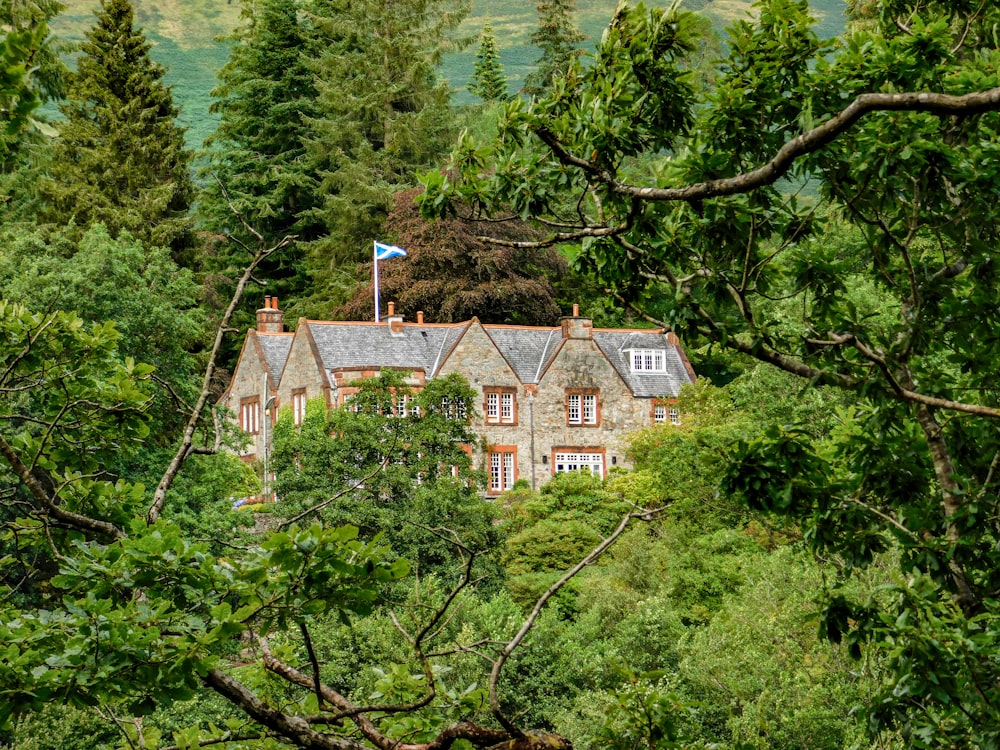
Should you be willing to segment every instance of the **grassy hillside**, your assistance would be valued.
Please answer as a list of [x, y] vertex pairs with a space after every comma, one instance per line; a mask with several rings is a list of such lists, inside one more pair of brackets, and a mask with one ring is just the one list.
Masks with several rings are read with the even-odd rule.
[[[167, 68], [167, 78], [182, 109], [182, 122], [189, 128], [188, 141], [194, 147], [199, 146], [214, 128], [214, 121], [208, 110], [211, 99], [209, 94], [215, 84], [215, 72], [226, 60], [226, 47], [215, 38], [228, 32], [239, 22], [240, 0], [133, 0], [138, 21], [154, 46], [152, 56]], [[501, 46], [501, 58], [513, 90], [518, 89], [540, 53], [527, 43], [538, 21], [533, 0], [474, 0], [472, 16], [464, 23], [464, 33], [475, 37], [486, 18], [492, 22]], [[71, 39], [81, 39], [85, 30], [92, 24], [100, 0], [63, 0], [67, 8], [54, 25], [56, 33]], [[577, 0], [578, 24], [587, 36], [586, 48], [590, 49], [598, 39], [616, 4], [616, 0]], [[709, 14], [720, 28], [747, 14], [750, 0], [685, 0], [685, 7]], [[471, 73], [476, 44], [464, 51], [451, 55], [445, 62], [443, 74], [456, 89], [456, 102], [465, 103], [474, 100], [464, 89]], [[811, 0], [823, 36], [833, 36], [843, 28], [842, 10], [845, 0]], [[646, 0], [652, 4], [668, 4], [670, 0]]]

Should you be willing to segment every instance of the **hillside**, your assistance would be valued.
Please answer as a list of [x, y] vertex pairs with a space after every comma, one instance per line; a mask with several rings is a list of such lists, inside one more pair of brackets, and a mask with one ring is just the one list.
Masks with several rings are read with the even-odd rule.
[[[216, 39], [231, 30], [239, 21], [240, 0], [134, 0], [137, 18], [153, 45], [153, 57], [167, 68], [167, 81], [173, 85], [176, 99], [182, 108], [182, 121], [189, 128], [188, 139], [191, 146], [198, 147], [215, 126], [207, 108], [211, 102], [210, 93], [215, 84], [215, 72], [226, 60], [226, 47]], [[518, 89], [539, 55], [528, 42], [536, 23], [535, 3], [528, 0], [474, 0], [473, 12], [464, 25], [464, 33], [475, 36], [487, 18], [492, 22], [501, 45], [501, 58], [513, 89]], [[100, 0], [63, 0], [67, 8], [54, 25], [54, 32], [70, 39], [80, 39], [92, 21]], [[588, 38], [587, 49], [597, 41], [618, 0], [577, 0], [579, 25]], [[750, 0], [686, 0], [685, 7], [709, 14], [720, 28], [748, 13]], [[475, 47], [474, 43], [465, 51], [451, 55], [444, 65], [444, 74], [456, 89], [456, 101], [461, 103], [472, 101], [465, 87], [472, 69]], [[823, 36], [833, 36], [843, 28], [842, 10], [845, 0], [811, 0]], [[667, 4], [670, 0], [651, 0], [651, 4]]]

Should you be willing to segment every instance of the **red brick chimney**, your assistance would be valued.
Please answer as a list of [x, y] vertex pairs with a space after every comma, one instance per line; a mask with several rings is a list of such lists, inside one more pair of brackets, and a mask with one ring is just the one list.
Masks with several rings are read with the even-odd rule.
[[264, 299], [264, 308], [256, 310], [257, 330], [260, 333], [284, 333], [284, 328], [283, 321], [284, 313], [278, 307], [278, 298], [266, 295]]
[[560, 319], [562, 330], [562, 335], [564, 339], [591, 339], [593, 326], [592, 319], [580, 317], [578, 304], [574, 304], [572, 315]]

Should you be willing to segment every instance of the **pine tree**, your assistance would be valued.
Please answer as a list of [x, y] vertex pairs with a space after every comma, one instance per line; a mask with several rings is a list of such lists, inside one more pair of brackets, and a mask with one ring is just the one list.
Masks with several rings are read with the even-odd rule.
[[114, 237], [125, 230], [148, 245], [171, 248], [176, 257], [191, 245], [192, 233], [188, 213], [193, 191], [188, 169], [191, 154], [184, 148], [183, 129], [176, 124], [177, 111], [169, 88], [162, 83], [163, 69], [149, 57], [150, 45], [140, 29], [135, 28], [133, 9], [128, 0], [104, 0], [95, 25], [86, 34], [76, 72], [70, 75], [66, 102], [60, 108], [66, 119], [60, 126], [49, 173], [40, 188], [47, 205], [42, 211], [42, 219], [61, 224], [74, 223], [82, 229], [98, 221], [105, 224]]
[[[228, 202], [271, 245], [292, 232], [305, 241], [315, 239], [323, 228], [316, 222], [304, 218], [306, 212], [315, 207], [316, 186], [315, 165], [306, 150], [307, 122], [316, 116], [316, 91], [307, 59], [318, 34], [301, 13], [302, 4], [294, 0], [243, 0], [242, 23], [228, 39], [231, 54], [218, 74], [220, 85], [211, 93], [216, 100], [210, 109], [221, 116], [216, 132], [207, 140], [209, 166], [204, 171], [206, 190], [199, 209], [204, 223], [213, 230], [240, 235], [243, 231]], [[301, 295], [306, 285], [300, 259], [293, 251], [261, 268], [257, 278], [268, 284], [268, 290], [284, 299]], [[217, 258], [218, 270], [225, 272], [230, 257]]]
[[527, 76], [523, 89], [524, 93], [534, 96], [540, 96], [549, 89], [554, 79], [565, 72], [581, 52], [576, 45], [586, 38], [574, 24], [575, 0], [540, 0], [537, 5], [539, 20], [539, 26], [531, 38], [531, 42], [543, 51], [536, 65], [536, 70]]
[[315, 62], [321, 115], [314, 121], [311, 152], [319, 160], [323, 205], [311, 214], [323, 222], [329, 236], [311, 245], [309, 268], [318, 304], [309, 311], [317, 315], [328, 315], [333, 279], [342, 278], [345, 265], [371, 257], [372, 239], [379, 235], [392, 204], [392, 193], [416, 183], [416, 172], [429, 169], [453, 142], [455, 117], [451, 109], [449, 87], [436, 74], [442, 55], [463, 45], [452, 35], [470, 10], [468, 0], [326, 0], [326, 10], [317, 23], [323, 31], [323, 52]]
[[488, 20], [484, 25], [480, 37], [480, 46], [476, 56], [472, 80], [468, 86], [468, 90], [488, 103], [506, 101], [509, 97], [507, 81], [500, 59], [495, 35], [491, 24]]

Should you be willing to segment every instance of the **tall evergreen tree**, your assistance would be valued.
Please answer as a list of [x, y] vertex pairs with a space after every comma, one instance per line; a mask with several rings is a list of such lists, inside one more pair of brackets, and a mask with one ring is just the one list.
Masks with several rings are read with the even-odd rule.
[[575, 0], [539, 0], [537, 7], [539, 27], [531, 37], [531, 42], [542, 50], [542, 54], [537, 63], [535, 71], [527, 76], [523, 89], [524, 93], [534, 96], [542, 95], [549, 89], [554, 79], [563, 74], [580, 54], [577, 44], [586, 38], [574, 24]]
[[[305, 241], [314, 239], [322, 228], [315, 222], [304, 218], [304, 212], [315, 207], [316, 184], [315, 171], [305, 147], [307, 120], [316, 116], [316, 91], [307, 59], [317, 35], [302, 13], [302, 3], [292, 0], [243, 0], [242, 23], [229, 37], [230, 57], [218, 74], [220, 85], [211, 93], [216, 100], [210, 109], [221, 117], [218, 128], [205, 144], [209, 147], [206, 191], [201, 203], [202, 220], [212, 229], [240, 234], [243, 230], [229, 204], [271, 244], [290, 232], [297, 234]], [[261, 270], [258, 277], [269, 282], [269, 291], [284, 297], [300, 295], [306, 283], [297, 255], [288, 252]], [[220, 271], [231, 258], [223, 254]]]
[[495, 35], [491, 24], [488, 20], [483, 26], [480, 37], [480, 45], [476, 57], [473, 76], [467, 88], [472, 93], [488, 103], [506, 101], [509, 97], [507, 80], [500, 59]]
[[[325, 15], [319, 19], [324, 50], [315, 62], [321, 114], [313, 123], [311, 153], [319, 161], [323, 206], [310, 214], [323, 221], [329, 236], [313, 244], [309, 264], [319, 305], [327, 305], [335, 274], [346, 263], [370, 257], [372, 239], [380, 233], [391, 206], [393, 192], [416, 183], [415, 172], [429, 168], [447, 149], [452, 141], [454, 118], [449, 105], [450, 93], [447, 84], [436, 75], [442, 55], [463, 45], [452, 35], [470, 10], [468, 0], [327, 0]], [[330, 307], [316, 307], [314, 314], [327, 314]]]
[[183, 129], [176, 124], [177, 111], [169, 88], [162, 82], [164, 69], [150, 58], [148, 40], [134, 24], [133, 8], [128, 0], [104, 0], [95, 25], [87, 32], [76, 72], [70, 75], [66, 102], [60, 108], [67, 119], [59, 126], [59, 137], [54, 145], [53, 162], [40, 188], [46, 205], [42, 212], [42, 219], [62, 224], [74, 222], [82, 228], [101, 221], [115, 235], [125, 230], [148, 245], [168, 247], [177, 255], [191, 246], [192, 234], [188, 213], [193, 191], [188, 169], [191, 154], [184, 148]]

